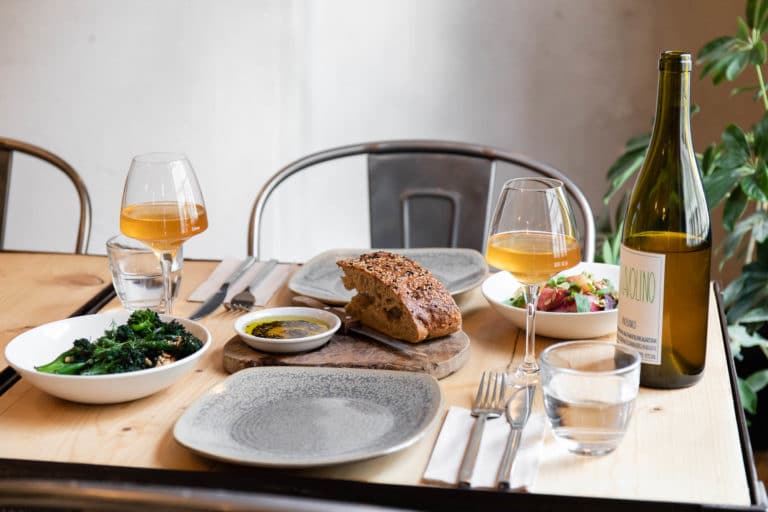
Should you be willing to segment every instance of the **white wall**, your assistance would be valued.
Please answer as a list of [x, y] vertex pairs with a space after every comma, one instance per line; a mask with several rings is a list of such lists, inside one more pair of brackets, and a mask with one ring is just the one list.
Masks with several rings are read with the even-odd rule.
[[[133, 154], [152, 151], [185, 151], [197, 169], [210, 214], [210, 230], [185, 245], [185, 257], [210, 258], [244, 254], [250, 204], [263, 181], [281, 166], [306, 153], [334, 145], [386, 138], [443, 138], [479, 143], [527, 154], [563, 169], [583, 190], [598, 211], [607, 168], [620, 152], [626, 139], [649, 128], [655, 101], [656, 62], [660, 50], [675, 48], [696, 51], [710, 38], [732, 32], [743, 5], [715, 0], [544, 0], [236, 1], [0, 0], [0, 135], [26, 140], [53, 150], [78, 169], [89, 188], [95, 208], [90, 253], [104, 253], [104, 241], [118, 230], [119, 201], [124, 177]], [[297, 206], [284, 196], [276, 198], [267, 220], [268, 253], [300, 260], [325, 247], [365, 245], [367, 216], [358, 213], [365, 205], [362, 179], [350, 180], [347, 170], [338, 170], [287, 191], [302, 200]], [[69, 251], [74, 245], [74, 196], [66, 197], [65, 181], [50, 181], [21, 159], [14, 178], [6, 247]], [[703, 149], [729, 121], [754, 121], [749, 99], [728, 100], [726, 90], [695, 80], [693, 94], [704, 110], [694, 125], [696, 145]], [[333, 229], [329, 232], [309, 227], [312, 221]]]

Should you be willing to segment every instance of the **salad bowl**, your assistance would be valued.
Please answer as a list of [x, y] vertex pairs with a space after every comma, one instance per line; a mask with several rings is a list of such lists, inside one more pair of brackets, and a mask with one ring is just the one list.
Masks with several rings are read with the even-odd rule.
[[[536, 334], [557, 339], [588, 339], [612, 334], [616, 332], [618, 316], [617, 308], [597, 311], [581, 312], [561, 312], [536, 310]], [[482, 293], [493, 308], [519, 328], [525, 330], [526, 314], [525, 308], [512, 305], [512, 299], [522, 285], [509, 272], [503, 271], [489, 276], [482, 285]], [[575, 267], [557, 275], [562, 276], [578, 275], [587, 272], [596, 281], [607, 279], [618, 291], [619, 266], [608, 264], [583, 262]]]

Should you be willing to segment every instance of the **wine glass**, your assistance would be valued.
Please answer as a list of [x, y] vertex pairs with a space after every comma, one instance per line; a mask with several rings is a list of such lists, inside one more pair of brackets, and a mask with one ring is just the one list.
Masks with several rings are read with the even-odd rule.
[[172, 298], [171, 268], [175, 255], [185, 240], [203, 232], [208, 226], [206, 209], [198, 181], [191, 164], [185, 155], [170, 153], [152, 153], [134, 157], [127, 175], [123, 191], [120, 219], [120, 229], [123, 234], [146, 243], [160, 260], [162, 273], [164, 308], [166, 314], [172, 314]]
[[487, 242], [486, 259], [491, 266], [507, 271], [522, 284], [526, 303], [526, 338], [524, 359], [515, 372], [514, 381], [521, 386], [538, 382], [539, 369], [535, 356], [535, 315], [540, 287], [557, 274], [578, 264], [581, 258], [581, 249], [576, 233], [572, 212], [565, 194], [563, 183], [558, 180], [540, 177], [526, 177], [509, 180], [505, 183], [494, 212]]

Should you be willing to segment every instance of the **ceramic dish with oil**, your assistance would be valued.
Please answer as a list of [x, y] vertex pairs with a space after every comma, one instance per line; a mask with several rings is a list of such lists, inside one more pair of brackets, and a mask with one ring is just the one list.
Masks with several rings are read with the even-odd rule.
[[341, 322], [336, 315], [325, 310], [305, 307], [277, 307], [252, 312], [240, 317], [235, 321], [234, 328], [242, 340], [251, 347], [260, 351], [276, 353], [291, 353], [312, 350], [320, 347], [329, 341], [333, 334], [339, 329]]

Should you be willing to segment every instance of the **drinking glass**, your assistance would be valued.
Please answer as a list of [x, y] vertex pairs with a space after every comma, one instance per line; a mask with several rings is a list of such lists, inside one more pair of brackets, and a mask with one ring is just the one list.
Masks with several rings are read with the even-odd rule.
[[[152, 309], [158, 311], [164, 311], [162, 273], [160, 263], [149, 246], [140, 241], [121, 235], [116, 235], [107, 240], [106, 244], [108, 259], [114, 287], [120, 301], [127, 310]], [[172, 276], [173, 300], [177, 298], [181, 282], [181, 273], [183, 266], [183, 246], [178, 249], [172, 265]]]
[[[561, 181], [542, 177], [527, 177], [509, 180], [505, 183], [493, 215], [486, 247], [486, 260], [491, 266], [507, 271], [522, 284], [526, 302], [526, 335], [524, 359], [512, 377], [521, 386], [538, 382], [539, 369], [535, 355], [535, 315], [540, 287], [558, 273], [573, 267], [580, 262], [581, 252], [572, 212]], [[515, 290], [510, 290], [511, 297]]]
[[625, 434], [638, 392], [640, 376], [640, 356], [637, 351], [623, 344], [595, 341], [571, 341], [552, 345], [543, 352], [541, 357], [544, 404], [555, 438], [571, 452], [584, 455], [601, 455], [609, 453], [615, 449]]
[[172, 153], [152, 153], [133, 157], [123, 190], [120, 220], [120, 229], [123, 234], [146, 243], [160, 261], [163, 284], [163, 295], [166, 314], [172, 314], [173, 297], [172, 282], [172, 266], [175, 255], [185, 240], [203, 232], [208, 226], [206, 209], [198, 181], [191, 164], [185, 155]]

